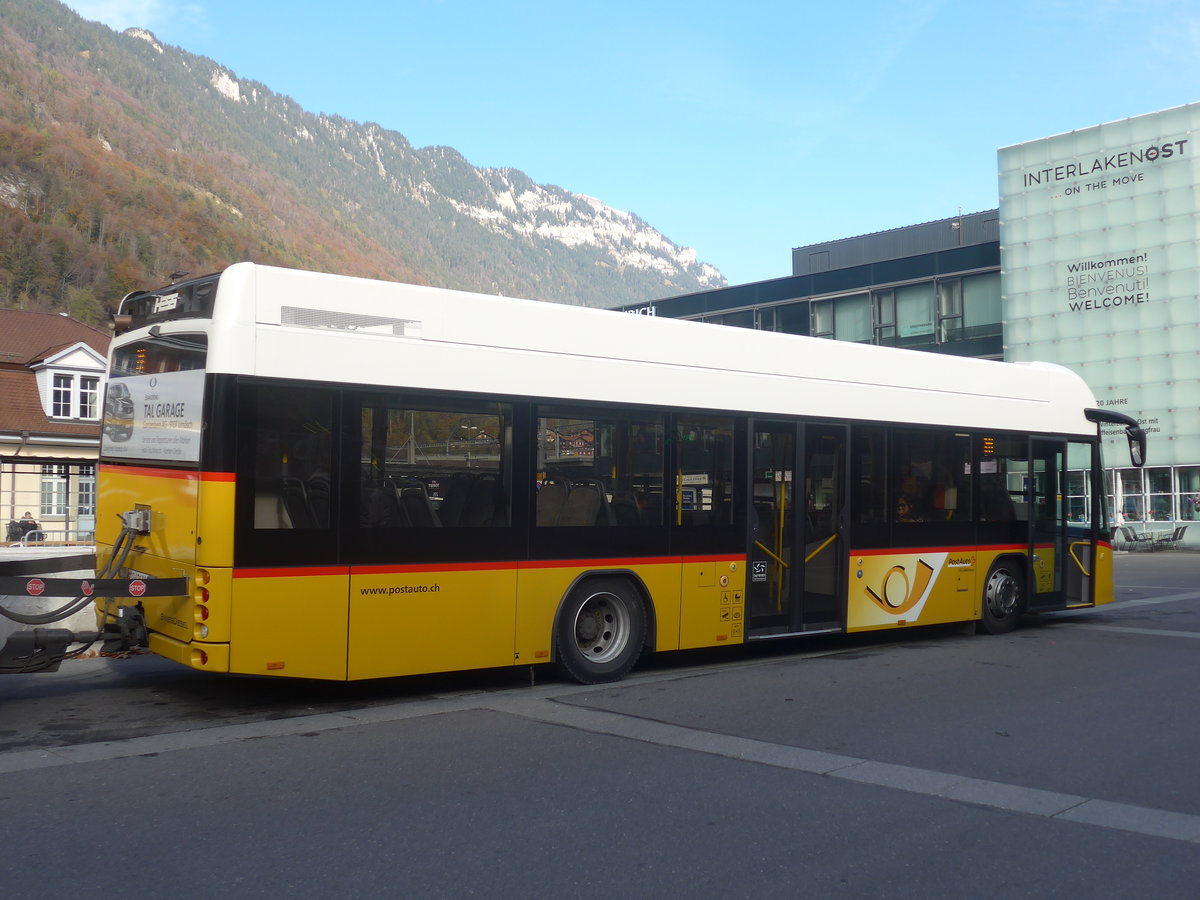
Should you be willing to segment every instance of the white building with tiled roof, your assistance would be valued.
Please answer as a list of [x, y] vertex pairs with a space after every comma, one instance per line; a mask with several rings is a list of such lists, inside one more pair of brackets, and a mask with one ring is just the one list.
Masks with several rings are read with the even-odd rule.
[[94, 522], [95, 464], [98, 454], [105, 371], [109, 334], [60, 314], [0, 309], [0, 541], [16, 536], [9, 523], [19, 522], [27, 511], [38, 522], [38, 536], [48, 541], [88, 541]]

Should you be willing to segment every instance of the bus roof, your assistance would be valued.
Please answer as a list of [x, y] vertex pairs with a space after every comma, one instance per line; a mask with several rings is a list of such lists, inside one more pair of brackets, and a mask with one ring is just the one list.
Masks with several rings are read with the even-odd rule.
[[[1014, 364], [744, 329], [403, 284], [239, 263], [221, 272], [210, 324], [208, 371], [466, 393], [743, 412], [764, 416], [802, 415], [822, 419], [863, 420], [1094, 436], [1097, 428], [1083, 413], [1096, 405], [1092, 392], [1076, 373], [1049, 363]], [[197, 330], [195, 320], [174, 319], [158, 326], [165, 333]]]

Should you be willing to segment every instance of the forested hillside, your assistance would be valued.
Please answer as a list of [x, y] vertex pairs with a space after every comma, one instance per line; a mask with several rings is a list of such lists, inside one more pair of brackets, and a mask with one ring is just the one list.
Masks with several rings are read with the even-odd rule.
[[161, 44], [148, 31], [120, 33], [82, 19], [53, 0], [6, 0], [0, 10], [0, 305], [70, 312], [85, 321], [98, 322], [125, 292], [166, 283], [174, 272], [206, 273], [243, 260], [603, 307], [723, 285], [721, 274], [635, 217], [556, 187], [537, 185], [519, 170], [477, 170], [452, 148], [414, 148], [396, 131], [312, 113], [262, 84], [242, 80], [213, 61]]

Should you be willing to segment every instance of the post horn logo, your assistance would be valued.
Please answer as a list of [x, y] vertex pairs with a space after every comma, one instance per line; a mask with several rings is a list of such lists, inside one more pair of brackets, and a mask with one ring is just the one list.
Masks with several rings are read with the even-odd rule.
[[893, 565], [884, 576], [877, 593], [871, 586], [866, 586], [866, 591], [873, 601], [885, 612], [896, 615], [901, 615], [911, 610], [921, 600], [929, 586], [934, 571], [932, 567], [922, 560], [918, 560], [912, 581], [903, 565]]

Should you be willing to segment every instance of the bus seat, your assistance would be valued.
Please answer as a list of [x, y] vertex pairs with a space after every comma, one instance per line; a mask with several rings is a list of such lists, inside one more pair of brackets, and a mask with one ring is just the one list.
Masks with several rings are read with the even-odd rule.
[[366, 487], [364, 497], [364, 526], [371, 528], [392, 528], [407, 527], [409, 523], [405, 512], [401, 506], [393, 488], [389, 482], [384, 484]]
[[281, 495], [277, 493], [260, 493], [255, 495], [254, 512], [254, 529], [289, 529], [293, 527], [292, 521], [283, 502]]
[[619, 492], [614, 494], [610, 506], [613, 516], [614, 524], [622, 526], [636, 526], [642, 524], [641, 511], [636, 497], [633, 492]]
[[498, 482], [494, 476], [476, 476], [471, 479], [466, 505], [461, 516], [460, 525], [467, 527], [488, 527], [499, 524], [498, 520], [504, 516], [504, 505], [498, 495]]
[[437, 511], [438, 517], [444, 527], [457, 527], [461, 522], [463, 513], [467, 506], [472, 482], [471, 476], [459, 473], [451, 476], [445, 481], [441, 491], [442, 499]]
[[536, 525], [541, 526], [554, 526], [559, 524], [566, 504], [570, 489], [570, 481], [560, 476], [550, 476], [543, 482], [536, 495]]
[[565, 526], [590, 526], [598, 524], [608, 524], [604, 509], [605, 494], [598, 482], [589, 480], [573, 484], [567, 496], [558, 524]]
[[316, 521], [308, 504], [307, 493], [303, 483], [297, 478], [285, 476], [282, 480], [282, 504], [292, 523], [292, 527], [299, 528], [316, 528]]
[[315, 475], [310, 477], [305, 487], [309, 510], [312, 514], [316, 527], [328, 527], [330, 523], [330, 481], [328, 476], [322, 475]]
[[400, 506], [407, 516], [410, 526], [417, 528], [436, 528], [442, 525], [430, 501], [425, 484], [420, 482], [406, 483], [398, 489], [398, 497]]

